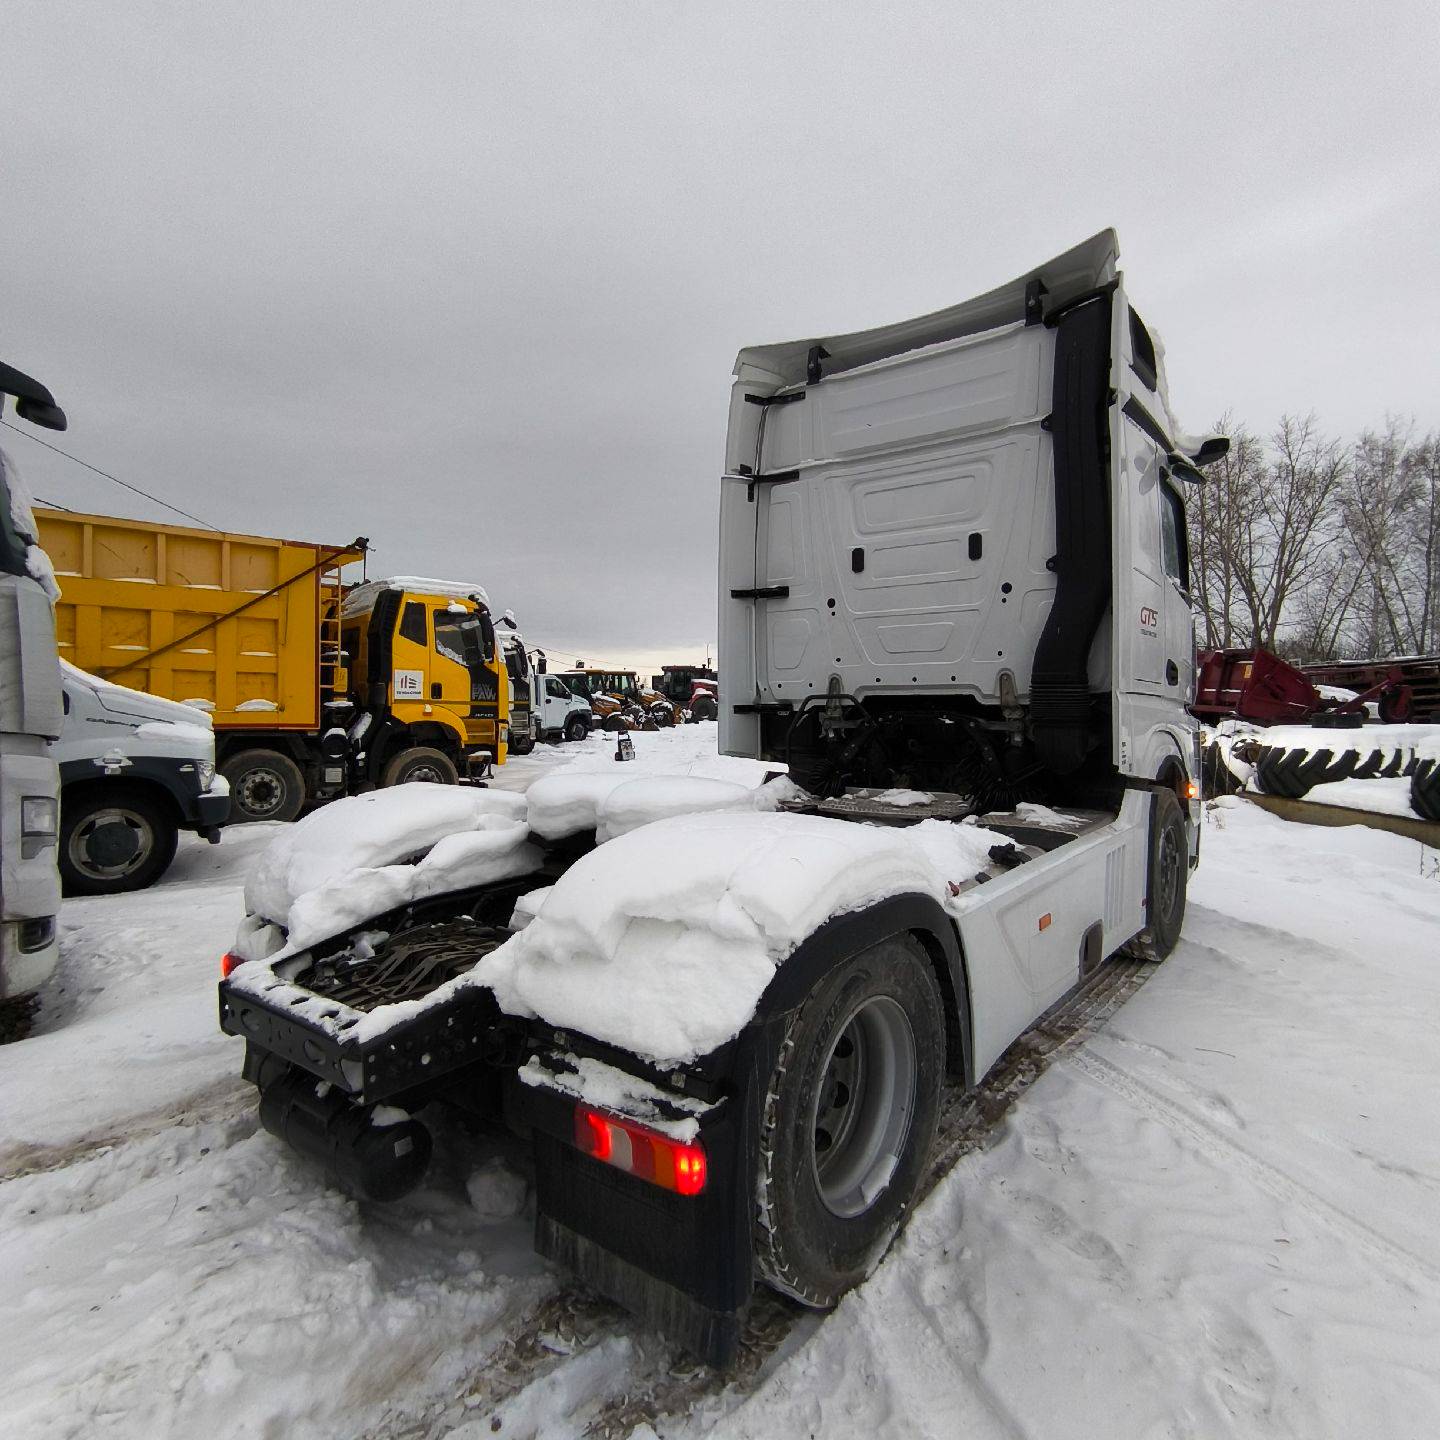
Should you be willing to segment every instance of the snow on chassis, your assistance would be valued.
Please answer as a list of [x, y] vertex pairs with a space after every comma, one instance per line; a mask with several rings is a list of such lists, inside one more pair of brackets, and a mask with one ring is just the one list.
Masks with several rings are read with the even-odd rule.
[[[949, 311], [879, 330], [743, 351], [737, 363], [721, 507], [721, 751], [756, 761], [752, 781], [565, 772], [538, 781], [526, 795], [364, 796], [342, 803], [392, 811], [311, 817], [263, 861], [221, 995], [222, 1025], [243, 1038], [265, 1126], [378, 1200], [402, 1194], [424, 1175], [431, 1142], [417, 1111], [441, 1101], [504, 1123], [529, 1142], [535, 1166], [537, 1247], [716, 1365], [735, 1357], [743, 1312], [757, 1280], [824, 1308], [872, 1271], [915, 1200], [946, 1083], [974, 1086], [1012, 1041], [1120, 947], [1160, 960], [1177, 940], [1198, 843], [1195, 729], [1184, 708], [1195, 673], [1182, 493], [1226, 442], [1180, 435], [1166, 397], [1162, 348], [1127, 299], [1113, 233], [1106, 231], [1015, 282]], [[368, 854], [329, 859], [319, 823], [367, 840]]]

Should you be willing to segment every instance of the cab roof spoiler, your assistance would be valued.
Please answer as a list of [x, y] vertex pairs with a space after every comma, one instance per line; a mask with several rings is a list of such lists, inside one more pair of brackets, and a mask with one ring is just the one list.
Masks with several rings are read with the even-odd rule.
[[1034, 323], [1110, 284], [1116, 277], [1119, 251], [1116, 231], [1108, 228], [1015, 279], [974, 299], [906, 321], [869, 330], [745, 348], [737, 356], [734, 373], [739, 380], [771, 391], [816, 382], [822, 374], [834, 374], [937, 343], [943, 343], [1022, 321]]

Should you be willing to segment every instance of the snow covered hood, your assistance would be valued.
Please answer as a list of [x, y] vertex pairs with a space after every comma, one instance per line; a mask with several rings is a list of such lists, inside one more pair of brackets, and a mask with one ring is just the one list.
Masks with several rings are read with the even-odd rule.
[[79, 688], [89, 691], [105, 710], [137, 723], [156, 722], [203, 732], [204, 738], [209, 739], [213, 731], [213, 723], [209, 715], [195, 706], [164, 699], [101, 679], [62, 659], [60, 663], [66, 688]]

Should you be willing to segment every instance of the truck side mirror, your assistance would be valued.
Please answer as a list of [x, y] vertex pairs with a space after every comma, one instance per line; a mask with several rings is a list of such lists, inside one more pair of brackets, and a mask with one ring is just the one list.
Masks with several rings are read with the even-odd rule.
[[1205, 467], [1221, 459], [1228, 453], [1230, 446], [1230, 441], [1228, 437], [1220, 436], [1212, 436], [1205, 441], [1193, 458], [1194, 464], [1200, 467]]
[[486, 660], [493, 660], [495, 655], [496, 634], [494, 622], [487, 610], [482, 609], [479, 614], [479, 621]]
[[61, 407], [36, 400], [21, 398], [16, 400], [16, 414], [38, 426], [56, 431], [65, 431], [67, 427], [67, 419]]

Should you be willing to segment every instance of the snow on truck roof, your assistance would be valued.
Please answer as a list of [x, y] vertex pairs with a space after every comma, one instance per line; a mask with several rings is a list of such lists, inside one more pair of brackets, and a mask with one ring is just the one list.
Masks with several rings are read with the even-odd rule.
[[342, 603], [342, 616], [347, 617], [368, 612], [373, 607], [379, 595], [387, 591], [404, 591], [462, 599], [477, 598], [489, 609], [488, 593], [478, 582], [448, 580], [429, 577], [403, 575], [368, 581], [355, 587], [347, 593]]

